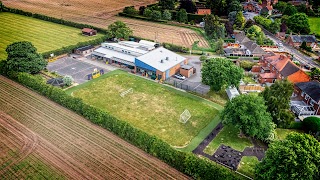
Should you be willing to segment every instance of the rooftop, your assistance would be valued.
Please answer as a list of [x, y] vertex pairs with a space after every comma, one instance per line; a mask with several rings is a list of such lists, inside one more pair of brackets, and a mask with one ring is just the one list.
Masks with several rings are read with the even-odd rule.
[[311, 42], [317, 42], [317, 40], [315, 36], [313, 35], [292, 35], [288, 36], [291, 37], [292, 41], [295, 42], [299, 43], [306, 42], [310, 43]]
[[84, 28], [83, 27], [82, 32], [89, 33], [96, 30], [89, 28]]
[[230, 88], [226, 89], [226, 92], [229, 98], [229, 100], [233, 99], [235, 97], [240, 95], [237, 89], [235, 88]]
[[304, 82], [296, 83], [295, 85], [300, 89], [307, 94], [314, 100], [319, 103], [320, 101], [320, 83], [317, 81], [310, 81], [308, 82]]
[[160, 47], [158, 48], [153, 50], [141, 56], [137, 57], [137, 59], [157, 69], [162, 72], [164, 72], [174, 66], [184, 61], [186, 58], [177, 54], [162, 47]]
[[112, 50], [108, 49], [104, 47], [101, 47], [97, 49], [92, 53], [100, 56], [103, 55], [105, 57], [110, 59], [115, 58], [121, 59], [126, 61], [134, 63], [134, 61], [136, 56], [131, 55], [127, 54]]
[[310, 77], [304, 72], [300, 69], [298, 71], [292, 74], [287, 77], [290, 82], [297, 83], [302, 82], [306, 82], [310, 81]]
[[262, 73], [260, 74], [259, 74], [261, 78], [268, 79], [276, 79], [277, 77], [275, 73]]
[[85, 51], [91, 49], [95, 48], [93, 47], [95, 46], [89, 45], [87, 46], [81, 47], [76, 49], [76, 50], [81, 51]]

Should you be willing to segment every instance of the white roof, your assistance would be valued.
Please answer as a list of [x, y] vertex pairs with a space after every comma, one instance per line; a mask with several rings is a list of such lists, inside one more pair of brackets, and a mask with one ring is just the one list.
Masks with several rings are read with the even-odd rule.
[[[164, 72], [169, 69], [178, 64], [184, 61], [186, 58], [175, 53], [162, 47], [160, 47], [153, 50], [148, 53], [141, 56], [137, 57], [137, 59], [157, 69], [162, 72]], [[165, 59], [168, 58], [168, 60]], [[162, 59], [162, 63], [161, 61]]]
[[226, 89], [226, 92], [229, 98], [229, 100], [233, 99], [235, 97], [240, 95], [237, 89], [235, 88], [230, 88]]
[[93, 54], [97, 53], [97, 55], [99, 55], [103, 54], [105, 58], [110, 58], [110, 59], [114, 57], [115, 58], [116, 58], [124, 60], [131, 62], [135, 63], [134, 62], [135, 60], [135, 56], [134, 56], [127, 54], [112, 50], [108, 49], [104, 47], [101, 47], [99, 48], [95, 50], [94, 50]]
[[148, 51], [140, 49], [139, 49], [132, 47], [127, 46], [117, 43], [102, 43], [102, 45], [103, 47], [108, 46], [112, 46], [112, 47], [121, 49], [129, 51], [138, 53], [142, 55], [147, 53]]
[[119, 44], [131, 47], [136, 48], [140, 46], [141, 45], [137, 42], [131, 41], [121, 41], [117, 43]]
[[145, 46], [149, 46], [153, 47], [158, 43], [156, 43], [149, 41], [144, 40], [140, 40], [139, 43], [140, 44], [144, 45]]

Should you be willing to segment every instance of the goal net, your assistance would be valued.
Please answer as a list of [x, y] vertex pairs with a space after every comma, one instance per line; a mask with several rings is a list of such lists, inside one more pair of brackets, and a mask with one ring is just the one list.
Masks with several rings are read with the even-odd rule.
[[180, 116], [180, 120], [178, 120], [182, 123], [186, 123], [191, 117], [191, 114], [190, 113], [187, 109], [185, 110], [184, 111]]
[[133, 93], [133, 89], [131, 88], [127, 90], [120, 93], [121, 98], [122, 97], [124, 97], [129, 93]]

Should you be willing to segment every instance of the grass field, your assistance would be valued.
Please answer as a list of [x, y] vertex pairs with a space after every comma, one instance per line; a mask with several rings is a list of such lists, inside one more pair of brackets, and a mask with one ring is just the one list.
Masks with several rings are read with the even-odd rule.
[[259, 162], [258, 158], [254, 156], [243, 156], [241, 160], [238, 168], [237, 171], [248, 176], [253, 178], [254, 176], [254, 169], [255, 167]]
[[298, 130], [290, 129], [285, 129], [277, 128], [276, 130], [277, 138], [278, 140], [282, 140], [286, 138], [287, 135], [293, 132], [299, 132]]
[[309, 17], [309, 21], [311, 32], [312, 33], [314, 33], [320, 36], [320, 18], [318, 17]]
[[208, 154], [214, 154], [214, 153], [218, 147], [222, 144], [229, 146], [235, 149], [235, 150], [242, 151], [247, 147], [249, 147], [253, 146], [249, 139], [245, 138], [241, 138], [237, 135], [239, 135], [239, 130], [232, 126], [225, 126], [214, 139], [205, 149], [204, 152], [206, 152]]
[[[106, 111], [120, 119], [124, 120], [136, 127], [150, 134], [155, 135], [172, 145], [181, 147], [186, 145], [204, 128], [215, 118], [218, 113], [217, 109], [218, 105], [184, 92], [135, 76], [122, 71], [114, 71], [107, 74], [96, 81], [90, 82], [69, 90], [67, 92], [72, 92], [73, 96], [82, 98], [87, 103]], [[179, 123], [180, 115], [185, 109], [189, 110], [192, 116], [186, 124]], [[133, 88], [133, 93], [129, 93], [123, 98], [120, 97], [120, 93], [130, 88]], [[216, 117], [215, 121], [220, 121]]]
[[0, 60], [6, 58], [6, 54], [5, 50], [8, 45], [14, 42], [21, 41], [30, 41], [37, 48], [40, 53], [57, 49], [67, 46], [76, 44], [79, 42], [83, 42], [91, 40], [103, 36], [99, 33], [97, 36], [91, 37], [81, 36], [81, 30], [74, 28], [53, 23], [10, 13], [0, 13], [0, 25], [1, 29], [0, 34], [1, 39], [0, 44]]

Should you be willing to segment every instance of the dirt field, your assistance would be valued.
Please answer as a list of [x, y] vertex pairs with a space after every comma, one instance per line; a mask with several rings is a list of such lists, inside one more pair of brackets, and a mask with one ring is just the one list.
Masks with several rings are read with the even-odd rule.
[[89, 24], [106, 29], [108, 25], [117, 20], [123, 21], [129, 25], [129, 27], [133, 29], [134, 35], [153, 40], [157, 37], [157, 42], [165, 42], [190, 47], [195, 41], [199, 41], [199, 47], [207, 47], [209, 46], [206, 40], [190, 29], [166, 25], [132, 19], [113, 16], [126, 6], [133, 5], [137, 7], [155, 2], [155, 0], [121, 0], [117, 1], [105, 0], [93, 0], [89, 1], [81, 0], [53, 0], [49, 1], [41, 0], [26, 0], [22, 1], [18, 0], [3, 0], [3, 2], [6, 6], [47, 15], [72, 21]]
[[25, 179], [28, 177], [42, 177], [42, 179], [61, 179], [65, 178], [70, 179], [169, 179], [187, 179], [187, 177], [159, 160], [145, 153], [141, 150], [133, 146], [109, 132], [92, 124], [83, 118], [70, 111], [23, 87], [1, 76], [0, 77], [0, 140], [1, 152], [8, 152], [0, 154], [0, 177], [13, 177], [11, 179]]

